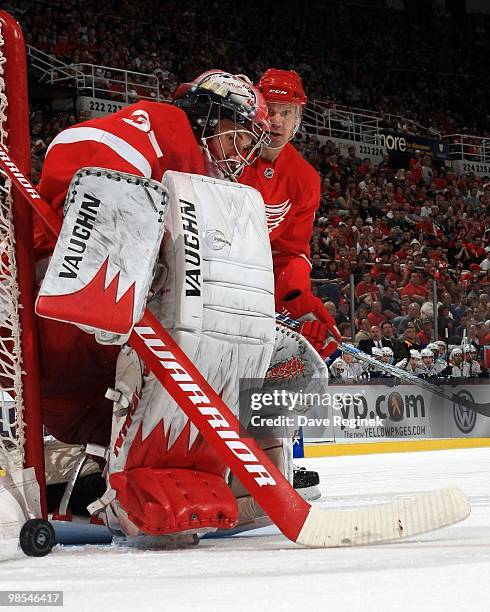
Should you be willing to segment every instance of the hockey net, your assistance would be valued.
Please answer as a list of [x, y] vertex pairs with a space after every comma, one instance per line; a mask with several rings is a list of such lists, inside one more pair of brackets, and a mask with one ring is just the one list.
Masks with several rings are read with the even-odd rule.
[[[13, 188], [5, 173], [0, 168], [0, 469], [7, 472], [24, 467], [35, 467], [38, 482], [43, 486], [44, 480], [43, 444], [39, 404], [39, 372], [33, 304], [34, 278], [34, 266], [32, 240], [32, 215], [27, 204]], [[11, 155], [20, 171], [28, 176], [30, 160], [27, 89], [27, 76], [25, 46], [20, 26], [8, 13], [0, 10], [0, 143]]]

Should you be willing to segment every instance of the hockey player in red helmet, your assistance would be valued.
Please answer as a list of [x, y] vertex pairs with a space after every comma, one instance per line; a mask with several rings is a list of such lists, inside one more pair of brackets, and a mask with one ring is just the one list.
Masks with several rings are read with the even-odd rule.
[[[259, 190], [265, 202], [269, 234], [273, 257], [276, 310], [302, 321], [300, 331], [317, 350], [324, 360], [336, 350], [341, 337], [333, 318], [324, 306], [322, 301], [312, 294], [310, 276], [311, 267], [309, 246], [315, 216], [320, 200], [320, 178], [316, 171], [290, 143], [299, 129], [307, 100], [300, 77], [295, 71], [270, 68], [262, 75], [256, 86], [265, 98], [268, 108], [270, 128], [270, 143], [264, 147], [260, 158], [253, 166], [245, 168], [239, 180]], [[315, 499], [320, 496], [318, 473], [294, 468], [293, 484], [307, 499]], [[270, 450], [277, 446], [285, 457], [292, 455], [286, 439], [269, 440]]]
[[286, 144], [293, 138], [300, 126], [303, 112], [307, 100], [299, 74], [292, 70], [287, 70], [268, 69], [259, 80], [257, 87], [266, 100], [269, 112], [269, 117], [273, 119], [274, 129], [271, 128], [271, 142], [268, 153], [264, 153], [263, 158], [271, 160], [275, 160]]
[[265, 203], [274, 264], [276, 306], [278, 310], [304, 322], [301, 331], [320, 353], [324, 359], [334, 352], [341, 337], [334, 320], [319, 298], [312, 294], [310, 278], [310, 242], [315, 214], [320, 202], [320, 179], [318, 173], [300, 154], [290, 142], [299, 128], [307, 100], [300, 77], [294, 70], [282, 70], [271, 68], [262, 75], [256, 86], [263, 95], [268, 107], [270, 127], [270, 144], [264, 147], [261, 157], [255, 165], [245, 169], [239, 181], [260, 190]]
[[[324, 306], [322, 301], [312, 294], [310, 276], [310, 241], [315, 216], [320, 200], [320, 178], [317, 172], [290, 143], [299, 129], [307, 100], [300, 77], [294, 70], [282, 70], [270, 68], [261, 76], [256, 86], [265, 98], [268, 108], [270, 127], [270, 143], [264, 147], [261, 157], [253, 166], [245, 168], [239, 180], [258, 189], [264, 199], [273, 257], [276, 310], [302, 321], [300, 331], [316, 349], [324, 360], [335, 351], [341, 338], [333, 318]], [[294, 468], [293, 484], [307, 499], [315, 499], [321, 495], [317, 485], [319, 481], [317, 472]], [[269, 441], [270, 448], [278, 447], [284, 456], [292, 455], [285, 438]]]

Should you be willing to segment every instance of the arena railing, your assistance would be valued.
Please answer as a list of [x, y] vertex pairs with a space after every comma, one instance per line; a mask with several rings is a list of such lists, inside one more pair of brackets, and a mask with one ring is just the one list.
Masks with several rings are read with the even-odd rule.
[[450, 134], [443, 137], [445, 141], [449, 142], [450, 159], [457, 160], [466, 160], [473, 161], [485, 164], [490, 164], [490, 138], [486, 138], [464, 134]]
[[52, 84], [74, 86], [80, 94], [90, 95], [97, 98], [107, 98], [127, 103], [131, 103], [138, 99], [146, 99], [158, 101], [163, 101], [160, 91], [160, 81], [157, 75], [86, 63], [72, 64], [65, 64], [53, 56], [45, 53], [31, 46], [28, 46], [28, 57], [30, 65], [38, 73], [40, 81]]
[[88, 94], [94, 97], [112, 99], [127, 103], [133, 102], [137, 99], [147, 99], [157, 101], [163, 101], [160, 91], [160, 82], [157, 75], [125, 70], [106, 66], [82, 63], [72, 65], [73, 69], [84, 74], [83, 81], [78, 83], [78, 89], [81, 94]]
[[50, 54], [48, 54], [30, 45], [26, 45], [27, 57], [29, 67], [35, 71], [40, 81], [49, 83], [53, 83], [53, 78], [62, 79], [69, 85], [75, 86], [80, 78], [83, 78], [84, 75], [71, 66], [66, 64]]
[[310, 134], [315, 134], [374, 144], [376, 143], [376, 134], [383, 130], [399, 131], [401, 133], [414, 133], [420, 135], [440, 136], [429, 129], [407, 118], [386, 113], [380, 113], [366, 109], [352, 108], [314, 99], [307, 104], [303, 119], [303, 127]]

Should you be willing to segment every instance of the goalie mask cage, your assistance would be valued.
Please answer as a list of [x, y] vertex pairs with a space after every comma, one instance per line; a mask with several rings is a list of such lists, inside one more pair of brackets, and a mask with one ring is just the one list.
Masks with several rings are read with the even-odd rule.
[[[39, 366], [34, 309], [34, 265], [32, 215], [30, 207], [13, 187], [10, 181], [0, 168], [0, 415], [0, 467], [8, 472], [15, 468], [34, 467], [41, 490], [41, 499], [44, 499], [44, 463], [42, 430], [40, 413]], [[30, 168], [30, 149], [26, 55], [23, 36], [20, 26], [12, 16], [0, 9], [0, 142], [8, 151], [20, 171], [28, 177]]]

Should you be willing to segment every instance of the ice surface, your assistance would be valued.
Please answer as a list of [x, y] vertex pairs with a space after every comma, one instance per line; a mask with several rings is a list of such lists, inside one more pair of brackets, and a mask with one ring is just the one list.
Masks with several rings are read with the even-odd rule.
[[330, 507], [387, 502], [397, 497], [448, 485], [459, 485], [470, 498], [472, 513], [469, 519], [454, 526], [401, 543], [355, 548], [313, 550], [303, 549], [289, 542], [272, 527], [256, 532], [219, 540], [203, 540], [197, 548], [183, 551], [126, 551], [108, 546], [56, 547], [49, 556], [40, 559], [24, 558], [0, 564], [0, 589], [37, 589], [64, 590], [64, 610], [93, 610], [228, 611], [325, 610], [386, 611], [467, 610], [471, 612], [490, 609], [490, 449], [460, 450], [314, 459], [304, 460], [301, 464], [320, 472], [323, 497], [318, 503]]

